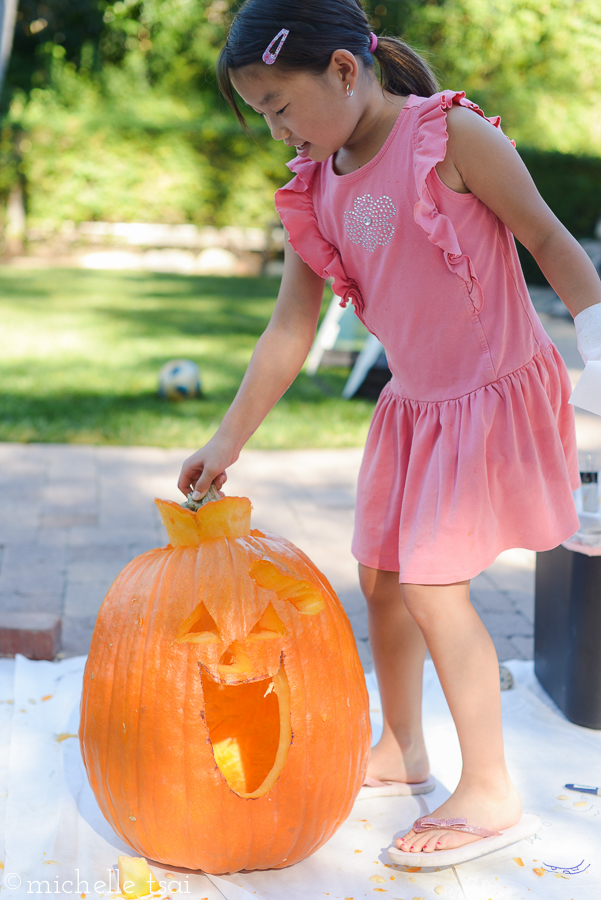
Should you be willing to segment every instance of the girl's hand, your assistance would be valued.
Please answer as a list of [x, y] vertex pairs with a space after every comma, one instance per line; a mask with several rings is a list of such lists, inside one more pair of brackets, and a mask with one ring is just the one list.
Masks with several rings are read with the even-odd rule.
[[219, 491], [228, 478], [225, 469], [237, 460], [237, 455], [226, 451], [225, 447], [214, 437], [203, 447], [184, 461], [178, 482], [178, 487], [186, 497], [192, 489], [194, 493], [193, 499], [199, 500], [206, 495], [212, 483]]

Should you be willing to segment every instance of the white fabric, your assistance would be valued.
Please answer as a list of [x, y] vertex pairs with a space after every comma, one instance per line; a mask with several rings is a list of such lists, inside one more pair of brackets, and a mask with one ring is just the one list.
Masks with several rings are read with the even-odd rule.
[[[508, 662], [517, 687], [502, 696], [508, 762], [528, 811], [540, 815], [544, 822], [541, 835], [453, 869], [408, 872], [388, 865], [387, 846], [420, 815], [430, 812], [448, 796], [460, 773], [460, 758], [456, 734], [431, 662], [426, 663], [424, 699], [425, 731], [437, 787], [433, 793], [416, 797], [374, 799], [358, 803], [336, 835], [312, 857], [289, 869], [218, 877], [177, 871], [152, 863], [157, 880], [171, 883], [172, 891], [162, 890], [162, 898], [198, 900], [315, 900], [319, 898], [373, 898], [381, 894], [389, 899], [458, 900], [590, 900], [601, 895], [601, 797], [574, 793], [563, 788], [564, 783], [601, 784], [601, 733], [569, 724], [536, 682], [531, 662]], [[119, 896], [94, 889], [94, 881], [106, 881], [120, 853], [132, 854], [103, 819], [88, 786], [75, 737], [77, 726], [83, 657], [54, 663], [0, 660], [0, 796], [5, 782], [8, 791], [4, 822], [4, 870], [0, 872], [1, 900], [49, 896], [53, 898]], [[367, 675], [375, 741], [381, 731], [380, 704], [375, 677]], [[549, 870], [549, 866], [572, 867], [583, 861], [578, 875]], [[52, 893], [38, 891], [33, 879], [48, 880]], [[78, 869], [80, 882], [88, 882], [89, 891], [75, 891]], [[178, 879], [181, 890], [172, 892]]]
[[585, 364], [585, 369], [575, 387], [569, 402], [578, 407], [601, 416], [601, 302], [587, 308], [574, 317], [578, 349]]
[[569, 400], [571, 404], [588, 411], [601, 416], [601, 361], [592, 360], [585, 363], [585, 368], [576, 385]]
[[8, 766], [12, 719], [14, 706], [13, 699], [13, 666], [12, 661], [0, 659], [0, 862], [4, 862], [5, 854], [4, 838], [5, 832], [4, 825], [8, 792]]
[[582, 357], [585, 364], [594, 360], [601, 360], [601, 303], [597, 303], [587, 308], [575, 316], [574, 321], [576, 332], [578, 349]]

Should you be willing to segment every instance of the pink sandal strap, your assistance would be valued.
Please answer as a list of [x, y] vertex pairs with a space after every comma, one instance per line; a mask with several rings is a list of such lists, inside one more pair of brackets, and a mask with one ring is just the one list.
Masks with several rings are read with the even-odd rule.
[[444, 829], [463, 832], [473, 834], [482, 837], [490, 837], [500, 835], [502, 832], [492, 831], [478, 826], [468, 825], [466, 818], [455, 818], [447, 819], [432, 817], [420, 817], [413, 825], [413, 829], [416, 833], [437, 829]]

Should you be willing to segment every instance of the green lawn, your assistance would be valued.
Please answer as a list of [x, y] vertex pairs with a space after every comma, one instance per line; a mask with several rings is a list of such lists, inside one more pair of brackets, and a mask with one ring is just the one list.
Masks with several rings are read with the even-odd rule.
[[[58, 269], [24, 270], [5, 268], [0, 269], [1, 313], [0, 342], [0, 440], [9, 441], [199, 447], [213, 434], [234, 395], [258, 337], [266, 324], [274, 304], [278, 283], [274, 279], [226, 278]], [[366, 400], [341, 401], [340, 395], [348, 370], [320, 370], [318, 382], [302, 373], [248, 444], [256, 448], [345, 447], [363, 444], [374, 403]], [[187, 357], [199, 364], [205, 397], [175, 404], [157, 397], [157, 373], [167, 359]]]

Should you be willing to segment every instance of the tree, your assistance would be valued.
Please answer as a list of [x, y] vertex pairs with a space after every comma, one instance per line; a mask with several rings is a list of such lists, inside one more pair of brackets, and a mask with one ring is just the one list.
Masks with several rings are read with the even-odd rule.
[[596, 0], [433, 0], [389, 0], [371, 7], [384, 30], [394, 32], [399, 29], [416, 49], [427, 51], [429, 60], [438, 72], [443, 88], [463, 89], [491, 115], [502, 114], [505, 130], [521, 145], [576, 153], [601, 154], [601, 98], [598, 87], [601, 80], [601, 4]]
[[[4, 94], [4, 141], [0, 141], [0, 191], [18, 169], [29, 183], [29, 222], [44, 228], [59, 227], [60, 219], [129, 219], [221, 225], [234, 221], [258, 225], [274, 218], [273, 193], [285, 176], [284, 164], [291, 152], [273, 143], [261, 117], [250, 114], [255, 143], [245, 137], [217, 91], [214, 64], [225, 37], [230, 4], [225, 0], [53, 0], [49, 3], [21, 0], [15, 39], [15, 48]], [[18, 132], [25, 140], [13, 140]]]
[[[6, 196], [19, 178], [29, 184], [29, 220], [46, 228], [58, 227], [63, 219], [134, 219], [221, 225], [234, 221], [258, 225], [274, 217], [273, 192], [287, 177], [288, 149], [272, 141], [261, 118], [249, 113], [255, 143], [245, 137], [217, 91], [214, 65], [237, 0], [20, 0], [13, 50], [0, 103], [0, 194]], [[445, 88], [464, 89], [489, 115], [502, 114], [505, 131], [523, 146], [600, 155], [601, 145], [601, 7], [596, 0], [369, 0], [366, 4], [376, 33], [400, 34], [429, 59]]]

